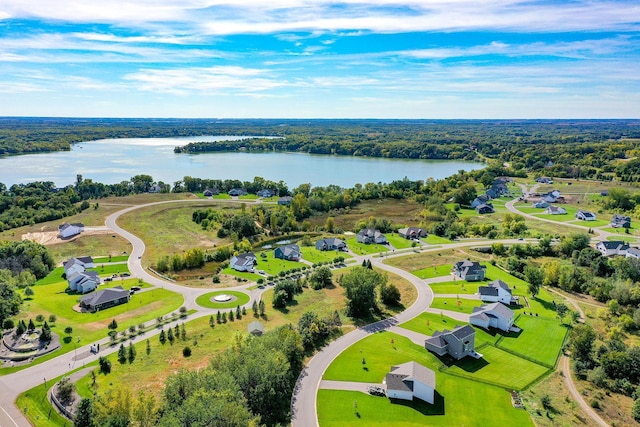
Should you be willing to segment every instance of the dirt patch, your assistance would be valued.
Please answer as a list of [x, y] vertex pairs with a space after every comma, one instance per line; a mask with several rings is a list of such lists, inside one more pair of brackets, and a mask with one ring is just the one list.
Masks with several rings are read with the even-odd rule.
[[80, 237], [91, 235], [98, 235], [113, 234], [114, 232], [106, 227], [91, 227], [85, 229], [85, 231], [73, 237], [65, 239], [60, 238], [57, 231], [39, 232], [30, 232], [22, 235], [22, 240], [29, 240], [44, 245], [52, 245], [74, 241]]

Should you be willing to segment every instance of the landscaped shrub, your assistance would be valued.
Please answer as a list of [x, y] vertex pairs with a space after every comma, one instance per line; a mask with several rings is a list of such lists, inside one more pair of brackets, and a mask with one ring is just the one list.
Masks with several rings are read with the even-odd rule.
[[110, 373], [111, 371], [111, 362], [105, 357], [100, 356], [99, 361], [99, 368], [101, 373], [105, 374], [105, 375]]
[[192, 351], [189, 346], [185, 346], [182, 352], [184, 357], [190, 357], [192, 353]]

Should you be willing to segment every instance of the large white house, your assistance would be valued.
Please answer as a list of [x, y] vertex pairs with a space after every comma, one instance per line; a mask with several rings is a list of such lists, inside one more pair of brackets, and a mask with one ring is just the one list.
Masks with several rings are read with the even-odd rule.
[[253, 271], [255, 265], [257, 261], [256, 257], [253, 253], [249, 252], [247, 253], [239, 254], [231, 258], [230, 263], [230, 267], [238, 271]]
[[595, 221], [597, 218], [595, 213], [587, 211], [583, 211], [581, 210], [576, 213], [575, 218], [579, 220], [588, 221]]
[[379, 244], [383, 244], [387, 243], [386, 236], [378, 230], [368, 228], [360, 230], [357, 234], [356, 240], [359, 243], [369, 244], [374, 243]]
[[640, 259], [640, 250], [639, 248], [631, 247], [628, 249], [627, 250], [625, 256], [628, 258]]
[[514, 312], [500, 302], [490, 304], [481, 306], [482, 307], [474, 307], [473, 312], [470, 316], [470, 324], [478, 326], [487, 329], [491, 327], [499, 329], [504, 331], [508, 331], [512, 328], [514, 320]]
[[626, 256], [627, 251], [630, 247], [628, 244], [622, 241], [603, 241], [596, 244], [596, 249], [601, 252], [602, 255], [606, 257], [619, 255]]
[[542, 212], [545, 214], [557, 215], [566, 214], [567, 212], [565, 208], [554, 206], [550, 206], [544, 211]]
[[499, 279], [490, 283], [486, 286], [480, 286], [478, 289], [478, 294], [482, 302], [501, 302], [507, 305], [516, 304], [518, 300], [512, 295], [512, 291], [506, 283]]
[[91, 291], [96, 289], [100, 283], [100, 279], [97, 272], [92, 271], [88, 271], [84, 272], [74, 272], [71, 276], [67, 276], [67, 278], [70, 290], [78, 292], [83, 294]]
[[63, 239], [72, 237], [79, 234], [84, 231], [84, 224], [80, 223], [75, 223], [71, 224], [67, 223], [62, 223], [58, 228], [58, 233], [59, 237], [63, 238]]
[[434, 371], [415, 362], [411, 361], [397, 366], [392, 366], [390, 371], [385, 377], [384, 383], [386, 386], [387, 396], [391, 398], [407, 400], [420, 399], [428, 403], [434, 404], [434, 399], [436, 383], [436, 377]]
[[63, 267], [66, 275], [68, 277], [75, 272], [84, 272], [88, 268], [96, 267], [92, 258], [93, 257], [88, 256], [86, 257], [81, 257], [71, 258], [63, 263]]

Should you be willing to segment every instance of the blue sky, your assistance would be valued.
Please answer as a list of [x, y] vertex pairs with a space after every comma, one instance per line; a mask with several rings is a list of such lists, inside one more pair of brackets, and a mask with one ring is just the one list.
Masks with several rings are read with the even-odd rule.
[[0, 115], [118, 117], [235, 117], [352, 118], [639, 118], [640, 108], [640, 3], [636, 0], [605, 1], [433, 0], [348, 0], [344, 1], [294, 0], [2, 0], [0, 10]]

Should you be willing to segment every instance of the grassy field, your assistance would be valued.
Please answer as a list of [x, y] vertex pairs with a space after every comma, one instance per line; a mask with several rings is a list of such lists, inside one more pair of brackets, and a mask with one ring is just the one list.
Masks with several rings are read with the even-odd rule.
[[[433, 335], [434, 331], [451, 330], [457, 326], [465, 325], [464, 323], [439, 314], [429, 313], [425, 312], [413, 319], [400, 325], [403, 328], [427, 335]], [[476, 337], [475, 341], [477, 346], [484, 343], [493, 344], [502, 336], [492, 331], [492, 333], [480, 328], [474, 328], [476, 331]]]
[[[204, 294], [200, 296], [196, 299], [196, 303], [201, 306], [204, 307], [216, 309], [217, 308], [221, 309], [228, 308], [235, 308], [239, 305], [242, 306], [248, 303], [250, 299], [249, 295], [243, 292], [233, 291], [217, 291]], [[235, 297], [234, 301], [224, 302], [218, 302], [212, 301], [212, 298], [218, 295], [224, 295], [222, 294], [229, 295]]]
[[321, 251], [314, 248], [316, 247], [311, 247], [301, 246], [301, 250], [304, 260], [309, 261], [313, 263], [326, 262], [331, 262], [337, 257], [342, 257], [346, 259], [351, 258], [351, 255], [345, 252], [339, 251]]
[[456, 362], [444, 371], [447, 373], [488, 382], [495, 385], [511, 389], [520, 390], [524, 388], [549, 371], [548, 368], [521, 358], [491, 345], [476, 350], [484, 357], [478, 360], [468, 357]]
[[129, 273], [128, 267], [126, 263], [120, 264], [112, 264], [106, 263], [108, 264], [96, 264], [96, 267], [87, 269], [89, 271], [93, 271], [97, 272], [101, 276], [110, 276], [114, 274]]
[[[299, 268], [307, 265], [301, 262], [284, 260], [283, 259], [275, 258], [273, 249], [259, 253], [256, 253], [258, 264], [255, 269], [263, 270], [269, 275], [277, 276], [281, 271], [286, 271], [295, 268]], [[267, 253], [267, 258], [262, 257], [262, 253]]]
[[100, 256], [122, 256], [131, 252], [132, 248], [131, 244], [123, 238], [114, 234], [103, 234], [99, 235], [85, 235], [71, 241], [47, 246], [49, 251], [56, 262], [60, 263], [72, 257], [93, 255]]
[[403, 249], [412, 247], [414, 242], [413, 241], [400, 236], [399, 234], [391, 233], [387, 233], [386, 236], [388, 241], [390, 245], [397, 249]]
[[387, 246], [378, 244], [365, 244], [357, 242], [355, 236], [354, 236], [347, 239], [346, 242], [350, 250], [355, 253], [359, 255], [363, 255], [374, 254], [388, 251], [391, 249]]
[[455, 281], [443, 282], [438, 283], [434, 283], [429, 285], [432, 289], [435, 294], [473, 294], [478, 292], [479, 286], [484, 286], [488, 283], [484, 282], [469, 282], [459, 280]]
[[[246, 279], [250, 281], [256, 281], [261, 278], [263, 278], [263, 276], [259, 275], [259, 274], [241, 271], [234, 270], [234, 269], [230, 267], [225, 267], [220, 273], [224, 274], [245, 279]], [[257, 269], [260, 269], [260, 266], [258, 264]]]
[[397, 426], [402, 427], [427, 426], [442, 426], [525, 427], [534, 426], [528, 415], [525, 411], [512, 408], [509, 395], [505, 390], [460, 378], [456, 378], [436, 372], [436, 387], [437, 391], [435, 405], [430, 405], [420, 401], [412, 402], [395, 400], [392, 402], [387, 398], [368, 395], [358, 392], [327, 390], [318, 390], [318, 419], [321, 427], [353, 426]]
[[432, 303], [431, 308], [443, 310], [447, 310], [469, 314], [473, 313], [473, 308], [482, 305], [481, 301], [475, 300], [462, 299], [450, 298], [440, 298], [436, 297]]
[[411, 273], [422, 279], [428, 279], [436, 277], [441, 277], [450, 275], [453, 265], [451, 264], [446, 264], [444, 265], [434, 266], [412, 271]]
[[95, 264], [108, 263], [123, 262], [127, 262], [129, 257], [128, 255], [124, 255], [122, 256], [112, 256], [111, 258], [107, 257], [103, 257], [93, 258], [93, 260]]
[[516, 321], [517, 326], [523, 330], [520, 334], [508, 334], [498, 340], [497, 346], [528, 357], [546, 366], [554, 366], [559, 355], [560, 349], [568, 331], [566, 326], [561, 324], [558, 320], [554, 320], [524, 315], [520, 315]]

